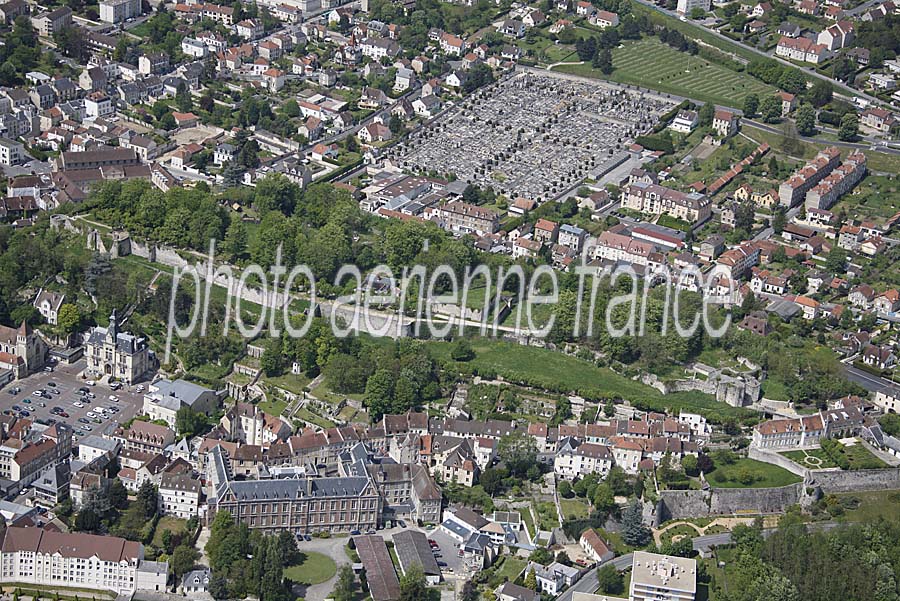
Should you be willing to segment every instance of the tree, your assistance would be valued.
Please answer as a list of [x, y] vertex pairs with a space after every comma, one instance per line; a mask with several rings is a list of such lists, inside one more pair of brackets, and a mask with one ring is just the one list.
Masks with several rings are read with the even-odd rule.
[[283, 360], [282, 343], [280, 339], [274, 339], [265, 349], [260, 359], [260, 367], [267, 376], [277, 376], [281, 374], [283, 369]]
[[354, 595], [354, 589], [355, 577], [351, 567], [345, 564], [338, 570], [337, 581], [331, 595], [334, 601], [353, 601]]
[[622, 576], [611, 562], [604, 565], [604, 566], [597, 570], [598, 592], [605, 594], [614, 595], [624, 592], [624, 580]]
[[688, 476], [695, 476], [699, 475], [698, 460], [696, 456], [690, 455], [686, 455], [682, 459], [681, 463], [684, 471]]
[[561, 480], [558, 486], [558, 494], [564, 498], [572, 498], [574, 495], [570, 482], [566, 480]]
[[772, 95], [766, 97], [762, 102], [760, 106], [760, 112], [763, 118], [766, 123], [776, 123], [781, 119], [782, 113], [782, 100], [777, 96]]
[[400, 580], [400, 592], [399, 601], [424, 601], [429, 597], [427, 584], [421, 564], [412, 564], [406, 571]]
[[608, 75], [612, 73], [614, 69], [614, 66], [612, 60], [611, 50], [604, 47], [597, 52], [592, 61], [592, 66], [595, 68], [600, 69], [603, 74]]
[[782, 74], [777, 84], [782, 90], [792, 94], [797, 94], [806, 89], [806, 78], [798, 69], [790, 68], [786, 68]]
[[529, 467], [537, 463], [537, 449], [535, 439], [521, 432], [517, 432], [503, 436], [498, 443], [498, 456], [511, 475], [521, 477], [526, 473]]
[[186, 541], [175, 548], [171, 558], [172, 569], [176, 579], [180, 579], [182, 575], [190, 571], [194, 566], [200, 555], [198, 551]]
[[806, 95], [807, 100], [816, 108], [820, 108], [831, 102], [833, 98], [833, 85], [829, 82], [825, 80], [816, 78], [816, 81], [807, 92]]
[[405, 127], [401, 118], [396, 114], [392, 114], [389, 123], [389, 128], [394, 136], [399, 136], [405, 131]]
[[176, 418], [175, 423], [177, 433], [181, 436], [191, 437], [200, 432], [206, 426], [207, 422], [206, 417], [203, 413], [195, 411], [191, 406], [183, 406], [176, 413]]
[[176, 128], [177, 126], [174, 116], [170, 111], [158, 119], [158, 126], [166, 131], [170, 131]]
[[94, 532], [98, 531], [101, 525], [101, 520], [99, 515], [93, 510], [89, 508], [84, 508], [76, 515], [75, 526], [75, 530], [86, 532]]
[[469, 341], [465, 339], [458, 339], [453, 345], [451, 349], [451, 357], [454, 361], [463, 362], [468, 362], [475, 358], [475, 353]]
[[137, 502], [142, 511], [144, 517], [149, 520], [156, 516], [158, 508], [158, 494], [157, 489], [153, 484], [151, 480], [145, 480], [138, 491]]
[[506, 474], [502, 468], [497, 468], [489, 467], [480, 475], [479, 482], [486, 493], [490, 495], [493, 495], [501, 491], [503, 486], [503, 480]]
[[127, 507], [128, 503], [128, 493], [122, 482], [119, 478], [113, 478], [108, 490], [109, 505], [117, 509], [123, 509]]
[[691, 20], [699, 20], [704, 18], [707, 12], [701, 7], [695, 7], [691, 9], [690, 16]]
[[81, 321], [81, 315], [76, 305], [69, 303], [65, 303], [60, 307], [57, 318], [58, 325], [62, 328], [65, 333], [70, 334], [76, 332]]
[[841, 119], [840, 125], [838, 133], [838, 138], [842, 141], [853, 141], [858, 137], [859, 124], [857, 114], [848, 111]]
[[616, 507], [614, 495], [612, 488], [608, 484], [604, 483], [596, 487], [592, 500], [595, 510], [603, 514], [610, 514]]
[[242, 220], [238, 218], [233, 218], [230, 223], [222, 243], [221, 250], [231, 261], [235, 261], [243, 257], [247, 250], [247, 244], [248, 236], [246, 227]]
[[773, 216], [772, 221], [772, 227], [776, 234], [781, 234], [787, 222], [786, 212], [779, 207]]
[[816, 116], [815, 109], [809, 104], [803, 104], [797, 111], [795, 115], [795, 119], [798, 132], [802, 135], [807, 136], [813, 135], [815, 132], [815, 126]]
[[715, 107], [713, 103], [707, 102], [700, 108], [698, 112], [699, 122], [701, 126], [708, 126], [712, 124], [714, 118], [715, 112]]
[[176, 90], [175, 99], [176, 105], [180, 112], [190, 112], [193, 108], [193, 101], [190, 92], [187, 87], [186, 83], [183, 81], [178, 84]]
[[603, 412], [604, 416], [608, 418], [612, 418], [615, 414], [615, 404], [610, 398], [604, 405]]
[[746, 117], [751, 117], [755, 116], [759, 107], [759, 98], [757, 94], [750, 93], [746, 96], [744, 100], [743, 107], [743, 112]]
[[533, 591], [537, 591], [537, 581], [534, 569], [528, 571], [524, 580], [524, 586], [529, 589]]
[[622, 515], [622, 536], [625, 543], [631, 546], [637, 547], [641, 547], [647, 544], [651, 537], [651, 531], [643, 522], [641, 502], [634, 500], [626, 509]]
[[[461, 601], [478, 601], [478, 588], [472, 580], [466, 580], [463, 586], [461, 594]], [[336, 599], [335, 599], [335, 601], [341, 601]]]
[[[217, 600], [223, 600], [228, 598], [227, 578], [224, 574], [215, 572], [210, 576], [209, 592], [212, 597]], [[339, 599], [335, 597], [335, 601], [351, 601], [351, 599]]]
[[840, 274], [845, 272], [847, 259], [847, 252], [843, 249], [836, 245], [832, 249], [828, 254], [826, 258], [825, 267], [828, 272], [834, 274]]

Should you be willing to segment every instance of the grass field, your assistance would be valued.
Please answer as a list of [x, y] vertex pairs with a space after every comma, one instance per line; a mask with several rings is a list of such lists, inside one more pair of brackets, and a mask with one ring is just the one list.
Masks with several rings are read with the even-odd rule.
[[336, 565], [333, 559], [323, 554], [316, 552], [302, 552], [302, 561], [298, 564], [286, 567], [283, 573], [285, 577], [295, 582], [310, 585], [326, 582], [334, 576], [336, 572]]
[[865, 492], [841, 494], [835, 496], [842, 499], [852, 497], [860, 501], [857, 508], [847, 510], [840, 516], [836, 518], [840, 521], [852, 522], [865, 521], [872, 521], [882, 518], [892, 521], [900, 521], [900, 491], [879, 491], [875, 492]]
[[613, 50], [613, 65], [615, 69], [611, 75], [606, 76], [588, 64], [578, 65], [560, 65], [553, 69], [559, 71], [631, 84], [702, 101], [710, 101], [720, 105], [742, 107], [744, 97], [752, 93], [762, 96], [774, 93], [775, 89], [746, 74], [739, 73], [696, 56], [692, 56], [669, 47], [655, 38], [646, 38]]
[[838, 467], [821, 448], [816, 449], [789, 451], [782, 452], [781, 454], [787, 457], [797, 464], [810, 469], [822, 469]]
[[561, 510], [564, 518], [583, 518], [588, 516], [589, 508], [585, 502], [577, 499], [560, 499]]
[[[867, 168], [872, 171], [893, 174], [900, 172], [900, 155], [887, 154], [869, 150], [861, 149], [867, 158]], [[758, 142], [766, 142], [775, 150], [781, 150], [783, 135], [764, 131], [744, 122], [742, 126], [742, 133]], [[830, 145], [828, 141], [824, 140], [820, 143], [797, 141], [802, 151], [801, 158], [808, 159], [813, 157], [820, 150]], [[848, 154], [852, 150], [847, 148], [841, 148], [842, 155]]]
[[526, 560], [516, 558], [511, 556], [506, 556], [497, 571], [498, 580], [501, 576], [504, 582], [514, 582], [525, 568], [527, 564]]
[[889, 467], [883, 461], [874, 455], [858, 440], [855, 444], [849, 446], [839, 445], [836, 447], [839, 451], [849, 462], [850, 470], [882, 469]]
[[168, 530], [173, 534], [183, 532], [188, 521], [170, 516], [162, 516], [157, 524], [152, 543], [156, 547], [162, 547], [162, 539], [163, 531]]
[[[552, 350], [524, 346], [499, 340], [475, 339], [471, 342], [477, 356], [464, 366], [476, 369], [481, 373], [493, 373], [512, 382], [522, 382], [532, 386], [563, 392], [575, 392], [590, 399], [603, 398], [620, 398], [642, 403], [656, 410], [670, 408], [676, 412], [680, 409], [698, 411], [708, 415], [741, 417], [751, 415], [747, 410], [735, 408], [719, 402], [709, 395], [693, 392], [664, 395], [655, 389], [618, 374], [607, 368], [598, 367], [590, 362]], [[429, 346], [434, 357], [451, 366], [450, 351], [452, 344], [447, 342], [430, 342]]]
[[777, 466], [747, 458], [742, 458], [729, 465], [722, 465], [716, 468], [708, 475], [707, 479], [713, 487], [724, 488], [764, 488], [785, 486], [802, 481], [799, 477], [784, 469]]

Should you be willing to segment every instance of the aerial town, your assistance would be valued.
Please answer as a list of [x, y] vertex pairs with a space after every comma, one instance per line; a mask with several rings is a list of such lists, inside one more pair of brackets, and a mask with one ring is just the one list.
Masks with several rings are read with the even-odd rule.
[[900, 116], [900, 5], [891, 0], [242, 0], [220, 4], [190, 0], [8, 0], [0, 4], [0, 419], [0, 600], [7, 601], [237, 600], [280, 601], [895, 601], [900, 598], [900, 369]]

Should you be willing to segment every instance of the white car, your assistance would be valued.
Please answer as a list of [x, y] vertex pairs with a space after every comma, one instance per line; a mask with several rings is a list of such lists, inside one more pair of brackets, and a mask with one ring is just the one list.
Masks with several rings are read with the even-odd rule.
[[139, 393], [144, 391], [144, 386], [145, 385], [141, 384], [136, 387], [136, 391], [139, 392]]
[[101, 415], [105, 415], [107, 410], [103, 406], [99, 406], [94, 409], [94, 410], [97, 414]]
[[114, 395], [109, 395], [109, 400], [114, 402], [118, 402], [118, 398]]
[[84, 408], [85, 405], [82, 403], [78, 401], [74, 401], [76, 402], [73, 402], [73, 405], [78, 408]]
[[96, 381], [92, 380], [87, 380], [85, 383], [86, 385], [91, 386], [91, 387], [96, 386]]
[[92, 419], [97, 417], [97, 415], [93, 412], [88, 412], [86, 415], [87, 418]]

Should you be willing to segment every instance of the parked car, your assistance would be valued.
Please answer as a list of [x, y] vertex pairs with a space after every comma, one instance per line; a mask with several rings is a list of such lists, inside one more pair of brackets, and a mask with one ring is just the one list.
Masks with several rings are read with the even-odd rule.
[[84, 417], [80, 417], [82, 418], [78, 418], [78, 422], [86, 424], [91, 422], [86, 418]]
[[117, 397], [114, 395], [110, 395], [109, 398], [110, 401], [117, 402], [119, 401], [118, 397]]
[[87, 380], [85, 383], [89, 386], [93, 387], [96, 386], [96, 381], [92, 380]]
[[9, 390], [8, 393], [12, 395], [17, 395], [22, 390], [18, 387], [14, 387]]
[[55, 387], [58, 385], [55, 382], [51, 381], [46, 384], [51, 387]]
[[44, 408], [42, 407], [46, 407], [46, 403], [42, 402], [37, 403], [38, 406]]
[[22, 408], [21, 407], [17, 405], [13, 405], [12, 408], [12, 410], [17, 412], [22, 410]]
[[32, 402], [30, 398], [24, 398], [22, 401], [22, 403], [27, 404], [31, 404]]
[[77, 407], [78, 408], [84, 408], [85, 406], [84, 404], [78, 401], [74, 401], [76, 402], [73, 402], [73, 406]]
[[92, 419], [98, 416], [97, 415], [97, 414], [91, 411], [89, 411], [86, 415], [87, 418], [91, 418]]
[[58, 415], [63, 418], [69, 418], [70, 416], [67, 412], [63, 411], [61, 412], [59, 412]]

